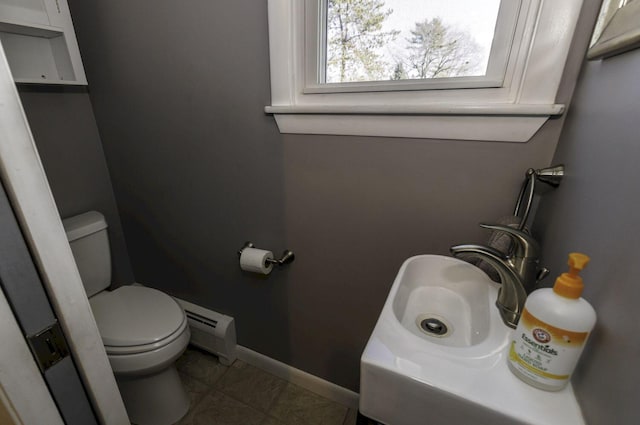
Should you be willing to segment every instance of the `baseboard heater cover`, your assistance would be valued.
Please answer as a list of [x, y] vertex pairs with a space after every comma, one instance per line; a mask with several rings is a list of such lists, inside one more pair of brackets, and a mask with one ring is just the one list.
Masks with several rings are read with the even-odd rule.
[[180, 299], [175, 298], [185, 311], [188, 321], [191, 333], [190, 343], [195, 346], [213, 354], [219, 357], [220, 362], [224, 365], [230, 365], [237, 359], [237, 348], [235, 322], [233, 317], [227, 316]]

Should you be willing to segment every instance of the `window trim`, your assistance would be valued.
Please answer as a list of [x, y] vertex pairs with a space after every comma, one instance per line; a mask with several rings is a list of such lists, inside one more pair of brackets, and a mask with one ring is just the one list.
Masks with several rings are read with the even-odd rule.
[[540, 0], [524, 0], [515, 37], [516, 41], [507, 70], [503, 87], [466, 89], [345, 93], [305, 93], [305, 23], [304, 2], [299, 0], [268, 0], [271, 66], [271, 84], [272, 102], [264, 111], [274, 115], [282, 133], [331, 134], [524, 142], [528, 141], [550, 116], [563, 114], [564, 105], [554, 103], [583, 0], [565, 0], [561, 2]]

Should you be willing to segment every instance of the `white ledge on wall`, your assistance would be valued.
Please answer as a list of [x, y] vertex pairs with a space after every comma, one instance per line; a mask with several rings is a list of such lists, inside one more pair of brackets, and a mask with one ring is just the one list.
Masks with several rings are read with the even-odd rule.
[[410, 106], [404, 105], [400, 106], [390, 105], [345, 105], [341, 106], [327, 105], [274, 105], [265, 107], [265, 112], [272, 114], [304, 114], [355, 115], [361, 114], [368, 115], [456, 115], [465, 116], [469, 115], [506, 116], [544, 116], [559, 115], [563, 113], [565, 106], [561, 104], [542, 105], [532, 104], [484, 105], [444, 104], [436, 105], [414, 105]]
[[397, 108], [386, 106], [324, 106], [318, 105], [286, 106], [266, 106], [265, 112], [273, 114], [281, 133], [369, 136], [388, 137], [519, 142], [527, 142], [551, 116], [563, 114], [564, 104], [542, 105], [444, 105], [414, 106]]

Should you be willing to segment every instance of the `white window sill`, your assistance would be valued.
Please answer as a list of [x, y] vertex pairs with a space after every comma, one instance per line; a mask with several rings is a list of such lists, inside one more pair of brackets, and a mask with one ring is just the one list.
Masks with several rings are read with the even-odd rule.
[[542, 105], [530, 104], [483, 105], [441, 105], [407, 106], [400, 107], [372, 105], [335, 106], [315, 105], [301, 105], [267, 106], [264, 111], [274, 115], [281, 133], [341, 135], [468, 140], [515, 142], [527, 142], [550, 117], [562, 114], [565, 106], [561, 104]]

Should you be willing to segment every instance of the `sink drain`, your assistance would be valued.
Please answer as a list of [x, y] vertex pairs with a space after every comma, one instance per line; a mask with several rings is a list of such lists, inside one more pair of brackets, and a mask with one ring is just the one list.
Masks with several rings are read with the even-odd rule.
[[448, 324], [446, 320], [440, 316], [433, 314], [422, 314], [416, 318], [416, 324], [421, 331], [426, 334], [433, 337], [437, 337], [441, 338], [446, 336], [452, 332], [452, 328], [450, 324]]
[[423, 331], [441, 336], [448, 332], [448, 327], [441, 321], [437, 319], [433, 318], [428, 318], [430, 319], [425, 319], [421, 321], [420, 325]]

